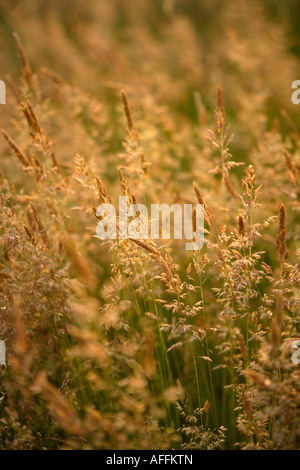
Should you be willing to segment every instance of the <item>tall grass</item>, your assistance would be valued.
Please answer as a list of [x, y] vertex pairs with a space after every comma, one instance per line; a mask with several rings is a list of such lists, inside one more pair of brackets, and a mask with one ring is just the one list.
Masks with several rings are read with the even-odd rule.
[[[299, 59], [291, 53], [287, 25], [261, 8], [261, 2], [243, 1], [234, 7], [218, 1], [190, 2], [196, 10], [191, 12], [184, 2], [84, 2], [76, 0], [69, 17], [64, 2], [51, 2], [52, 6], [35, 1], [25, 1], [27, 11], [9, 1], [6, 8], [1, 7], [2, 36], [10, 41], [1, 62], [10, 89], [1, 119], [2, 137], [1, 179], [0, 339], [6, 341], [7, 365], [0, 367], [0, 449], [299, 449], [300, 419], [299, 365], [292, 363], [293, 344], [299, 337], [299, 209], [299, 118], [290, 98], [290, 86], [295, 77]], [[130, 203], [204, 204], [205, 242], [201, 251], [185, 251], [185, 241], [120, 239], [103, 242], [96, 238], [97, 205], [108, 202], [117, 206], [118, 195], [126, 195]]]

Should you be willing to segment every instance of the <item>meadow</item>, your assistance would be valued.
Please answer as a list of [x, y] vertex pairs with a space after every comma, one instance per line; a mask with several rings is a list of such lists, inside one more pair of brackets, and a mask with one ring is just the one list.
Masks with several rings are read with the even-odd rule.
[[[0, 79], [6, 83], [6, 104], [0, 104], [1, 151], [0, 170], [0, 340], [6, 342], [6, 364], [0, 365], [0, 450], [61, 449], [92, 449], [295, 450], [300, 448], [300, 364], [297, 350], [300, 346], [300, 243], [300, 105], [292, 103], [292, 83], [300, 77], [299, 1], [144, 0], [76, 1], [7, 0], [0, 8]], [[204, 245], [200, 250], [186, 251], [185, 240], [139, 240], [119, 238], [102, 241], [96, 237], [97, 207], [106, 202], [118, 208], [118, 197], [124, 195], [130, 203], [155, 204], [202, 204], [204, 208]]]

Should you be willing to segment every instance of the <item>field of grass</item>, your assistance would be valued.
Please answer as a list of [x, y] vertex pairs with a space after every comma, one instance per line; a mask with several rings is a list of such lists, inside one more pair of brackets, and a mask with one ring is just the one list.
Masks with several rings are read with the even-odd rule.
[[[0, 365], [0, 450], [43, 449], [292, 449], [300, 449], [300, 366], [295, 349], [300, 338], [300, 246], [300, 105], [292, 104], [292, 82], [300, 78], [299, 1], [217, 0], [50, 0], [7, 0], [0, 8], [0, 79], [6, 83], [6, 105], [0, 105], [1, 150], [0, 171], [0, 339], [6, 345], [6, 364]], [[185, 240], [99, 240], [96, 236], [98, 204], [111, 203], [117, 207], [120, 195], [144, 204], [204, 204], [205, 240], [201, 250], [186, 251]]]

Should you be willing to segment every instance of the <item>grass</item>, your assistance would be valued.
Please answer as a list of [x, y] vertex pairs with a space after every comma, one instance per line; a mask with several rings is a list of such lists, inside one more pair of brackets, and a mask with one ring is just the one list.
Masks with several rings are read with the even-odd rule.
[[[291, 102], [291, 88], [299, 63], [292, 0], [279, 12], [277, 2], [242, 1], [234, 8], [218, 0], [198, 2], [171, 1], [107, 2], [73, 2], [70, 16], [65, 14], [65, 5], [25, 0], [20, 7], [9, 1], [1, 10], [1, 38], [8, 42], [0, 61], [7, 87], [7, 105], [1, 106], [2, 148], [1, 166], [0, 339], [6, 342], [7, 364], [0, 366], [0, 449], [299, 449], [299, 365], [292, 363], [293, 343], [299, 339], [299, 208], [299, 112]], [[96, 238], [97, 205], [108, 202], [118, 206], [118, 197], [126, 194], [131, 203], [204, 203], [205, 243], [200, 251], [185, 251], [185, 240], [150, 240], [118, 239], [102, 242]]]

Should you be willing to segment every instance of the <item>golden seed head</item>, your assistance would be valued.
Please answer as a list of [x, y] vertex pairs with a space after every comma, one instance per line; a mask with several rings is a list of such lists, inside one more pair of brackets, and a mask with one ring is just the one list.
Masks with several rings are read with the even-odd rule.
[[200, 204], [204, 204], [204, 201], [199, 188], [195, 182], [193, 182], [193, 188], [199, 203]]
[[210, 408], [210, 404], [208, 400], [206, 400], [204, 404], [204, 410], [206, 414], [209, 414]]
[[101, 180], [96, 175], [95, 179], [96, 178], [97, 187], [98, 191], [98, 195], [100, 204], [105, 203], [107, 199], [107, 191]]
[[121, 93], [122, 100], [128, 124], [128, 126], [131, 131], [134, 129], [134, 125], [130, 109], [128, 101], [124, 90], [122, 90]]
[[221, 113], [225, 121], [225, 111], [223, 97], [222, 89], [219, 85], [217, 91], [217, 107], [218, 109]]
[[233, 186], [228, 177], [224, 175], [224, 178], [225, 184], [228, 190], [232, 196], [236, 199], [238, 199], [238, 195], [235, 190]]
[[238, 231], [239, 235], [243, 237], [244, 236], [246, 235], [246, 231], [245, 227], [244, 218], [240, 215], [238, 219]]
[[195, 207], [193, 207], [192, 216], [192, 229], [193, 233], [196, 233], [197, 223], [196, 218], [197, 212]]
[[22, 151], [8, 134], [2, 129], [1, 131], [4, 137], [18, 158], [25, 167], [31, 166], [26, 156], [23, 151]]
[[225, 125], [225, 110], [224, 106], [222, 89], [219, 85], [217, 91], [217, 107], [215, 111], [215, 118], [217, 126], [217, 129], [220, 135], [222, 133]]
[[280, 208], [279, 223], [279, 230], [276, 238], [277, 246], [277, 250], [280, 258], [281, 264], [283, 264], [285, 260], [286, 261], [288, 253], [287, 249], [286, 248], [286, 213], [284, 204], [282, 203]]

